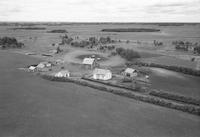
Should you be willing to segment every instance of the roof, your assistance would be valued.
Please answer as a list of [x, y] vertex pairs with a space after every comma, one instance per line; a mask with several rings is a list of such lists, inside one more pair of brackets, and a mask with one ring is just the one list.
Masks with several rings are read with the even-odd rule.
[[93, 58], [84, 58], [82, 64], [88, 65], [92, 65], [94, 63], [95, 59]]
[[110, 70], [106, 69], [102, 69], [96, 68], [95, 70], [94, 68], [93, 74], [101, 74], [112, 73]]
[[36, 69], [36, 67], [34, 66], [30, 66], [29, 69], [32, 70]]
[[68, 74], [70, 72], [67, 70], [62, 70], [57, 73], [65, 74]]
[[49, 62], [45, 62], [47, 61], [43, 62], [40, 62], [40, 64], [49, 64]]
[[136, 70], [132, 68], [126, 68], [125, 71], [125, 73], [132, 73], [136, 72]]

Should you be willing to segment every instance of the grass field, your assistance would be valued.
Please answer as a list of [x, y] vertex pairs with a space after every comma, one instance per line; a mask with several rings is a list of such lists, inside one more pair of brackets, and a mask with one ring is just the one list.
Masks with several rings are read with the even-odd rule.
[[150, 86], [153, 88], [159, 89], [163, 90], [167, 92], [178, 94], [185, 96], [191, 97], [195, 98], [200, 99], [200, 93], [199, 91], [200, 87], [199, 82], [200, 84], [200, 78], [198, 77], [187, 75], [171, 71], [163, 69], [157, 68], [151, 68], [150, 80], [152, 85]]
[[177, 111], [129, 99], [97, 90], [89, 88], [67, 83], [52, 82], [44, 80], [30, 73], [27, 73], [17, 69], [19, 67], [23, 67], [32, 63], [38, 63], [40, 60], [26, 56], [13, 53], [9, 53], [6, 51], [0, 51], [0, 76], [1, 74], [0, 85], [0, 136], [25, 136], [29, 137], [60, 136], [62, 137], [67, 136], [84, 137], [82, 136], [92, 137], [96, 136], [103, 137], [139, 136], [144, 137], [167, 136], [174, 137], [180, 136], [184, 137], [200, 135], [199, 129], [200, 117]]

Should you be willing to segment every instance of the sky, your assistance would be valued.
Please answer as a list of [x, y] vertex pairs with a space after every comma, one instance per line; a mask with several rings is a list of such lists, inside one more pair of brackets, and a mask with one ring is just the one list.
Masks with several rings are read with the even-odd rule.
[[200, 22], [200, 0], [0, 0], [0, 21], [40, 21], [66, 22]]

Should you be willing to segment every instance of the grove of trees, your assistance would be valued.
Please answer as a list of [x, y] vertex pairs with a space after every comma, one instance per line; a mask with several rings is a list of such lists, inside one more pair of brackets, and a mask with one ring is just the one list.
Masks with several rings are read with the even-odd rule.
[[12, 37], [3, 37], [1, 38], [0, 39], [0, 46], [2, 49], [13, 48], [20, 48], [24, 47], [24, 43], [18, 42], [16, 38]]
[[116, 49], [116, 53], [121, 56], [121, 57], [126, 59], [126, 60], [130, 61], [136, 58], [140, 58], [140, 57], [139, 53], [131, 49], [117, 48]]

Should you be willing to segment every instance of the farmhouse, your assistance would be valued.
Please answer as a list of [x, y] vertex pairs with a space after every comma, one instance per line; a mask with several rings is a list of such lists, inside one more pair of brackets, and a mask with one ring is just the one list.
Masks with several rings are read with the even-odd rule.
[[87, 67], [89, 66], [91, 69], [95, 67], [96, 66], [96, 62], [95, 58], [84, 58], [82, 64]]
[[67, 70], [63, 70], [55, 74], [55, 77], [70, 77], [70, 72]]
[[111, 71], [106, 69], [102, 69], [96, 68], [95, 70], [94, 68], [93, 75], [93, 79], [106, 80], [108, 80], [112, 78], [112, 72]]
[[125, 76], [132, 77], [136, 77], [138, 75], [137, 70], [136, 70], [132, 68], [126, 68], [124, 72], [122, 74]]

